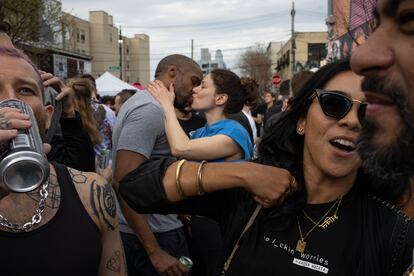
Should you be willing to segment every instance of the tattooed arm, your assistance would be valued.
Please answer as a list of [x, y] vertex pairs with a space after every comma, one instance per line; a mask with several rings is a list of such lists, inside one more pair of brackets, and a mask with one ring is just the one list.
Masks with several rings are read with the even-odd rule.
[[125, 262], [125, 258], [119, 231], [119, 227], [115, 199], [115, 195], [111, 185], [107, 183], [105, 179], [94, 173], [85, 173], [74, 170], [70, 170], [73, 179], [76, 187], [87, 210], [97, 225], [101, 232], [102, 236], [102, 253], [99, 271], [99, 276], [115, 276], [127, 275], [127, 270]]

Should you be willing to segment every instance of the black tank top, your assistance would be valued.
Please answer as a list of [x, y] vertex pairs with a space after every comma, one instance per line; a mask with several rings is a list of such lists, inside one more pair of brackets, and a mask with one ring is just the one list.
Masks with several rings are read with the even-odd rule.
[[24, 233], [15, 233], [0, 231], [0, 275], [5, 276], [18, 276], [37, 275], [64, 276], [97, 275], [102, 251], [101, 234], [98, 228], [83, 206], [66, 166], [54, 164], [56, 170], [58, 182], [61, 190], [61, 200], [59, 208], [54, 217], [44, 225], [34, 230]]

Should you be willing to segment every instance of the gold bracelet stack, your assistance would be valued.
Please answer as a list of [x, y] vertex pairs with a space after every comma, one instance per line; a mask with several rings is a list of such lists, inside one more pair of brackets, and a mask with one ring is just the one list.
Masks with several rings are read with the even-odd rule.
[[200, 164], [197, 171], [197, 194], [200, 196], [204, 194], [205, 192], [203, 188], [202, 181], [202, 176], [203, 166], [208, 162], [205, 160], [203, 160]]
[[180, 179], [181, 169], [183, 165], [187, 160], [185, 159], [181, 159], [183, 160], [180, 160], [177, 166], [176, 171], [176, 183], [177, 189], [179, 194], [183, 199], [187, 197], [186, 196], [183, 191], [181, 186]]

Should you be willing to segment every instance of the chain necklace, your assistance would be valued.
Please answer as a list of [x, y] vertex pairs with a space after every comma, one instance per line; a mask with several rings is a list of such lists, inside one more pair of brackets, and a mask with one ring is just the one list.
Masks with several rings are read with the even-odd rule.
[[342, 200], [342, 197], [340, 197], [339, 201], [337, 200], [334, 204], [328, 211], [328, 213], [332, 210], [335, 205], [337, 204], [336, 210], [332, 216], [326, 216], [323, 222], [323, 223], [320, 224], [316, 222], [302, 209], [302, 211], [306, 218], [310, 220], [313, 224], [317, 224], [318, 226], [319, 227], [325, 229], [328, 227], [338, 219], [339, 219], [338, 215], [337, 214], [339, 208]]
[[297, 241], [296, 250], [301, 253], [305, 252], [306, 242], [305, 240], [309, 235], [322, 221], [326, 219], [328, 214], [332, 211], [333, 208], [337, 205], [336, 213], [338, 209], [342, 199], [342, 197], [341, 197], [335, 201], [335, 202], [324, 215], [320, 218], [318, 222], [314, 223], [314, 225], [303, 237], [302, 231], [299, 220], [298, 215], [297, 217], [298, 231], [299, 229], [300, 239]]
[[39, 192], [40, 194], [40, 198], [37, 209], [36, 208], [35, 213], [32, 218], [30, 222], [25, 223], [22, 225], [11, 223], [4, 217], [0, 214], [0, 227], [5, 228], [14, 232], [27, 232], [37, 224], [41, 222], [42, 218], [42, 213], [44, 212], [46, 205], [46, 201], [48, 194], [47, 187], [48, 189], [48, 181], [45, 182], [45, 183], [41, 185]]

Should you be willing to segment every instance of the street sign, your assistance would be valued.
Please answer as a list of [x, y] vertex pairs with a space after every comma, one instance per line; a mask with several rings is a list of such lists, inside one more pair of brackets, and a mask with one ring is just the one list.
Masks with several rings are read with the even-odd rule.
[[281, 84], [282, 83], [282, 79], [280, 75], [276, 74], [272, 76], [272, 81], [273, 85], [277, 86]]
[[120, 71], [120, 66], [109, 66], [109, 70], [112, 71]]

